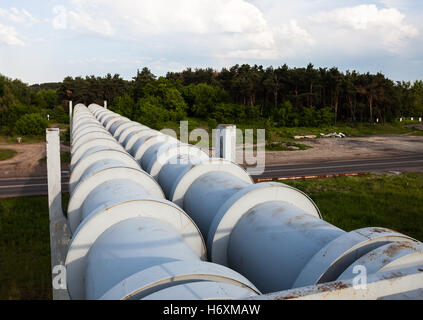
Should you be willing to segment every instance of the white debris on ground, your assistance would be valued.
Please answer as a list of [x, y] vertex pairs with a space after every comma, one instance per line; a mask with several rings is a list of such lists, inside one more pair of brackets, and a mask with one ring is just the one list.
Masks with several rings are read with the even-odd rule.
[[[342, 133], [338, 133], [334, 132], [334, 133], [325, 134], [321, 133], [320, 136], [322, 138], [345, 138], [346, 136], [346, 135]], [[317, 136], [315, 135], [307, 135], [303, 136], [294, 136], [295, 141], [296, 140], [309, 139], [317, 139]]]
[[325, 134], [321, 133], [320, 136], [323, 138], [345, 138], [346, 136], [346, 135], [342, 133], [338, 133], [334, 132], [334, 133]]
[[298, 140], [303, 139], [315, 139], [318, 137], [315, 135], [308, 135], [304, 136], [294, 136], [294, 139]]

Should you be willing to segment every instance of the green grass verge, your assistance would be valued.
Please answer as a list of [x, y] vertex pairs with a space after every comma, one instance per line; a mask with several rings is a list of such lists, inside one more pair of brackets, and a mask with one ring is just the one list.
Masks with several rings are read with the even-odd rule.
[[[25, 197], [21, 198], [0, 199], [0, 300], [32, 300], [51, 299], [52, 295], [50, 265], [50, 249], [48, 204], [47, 197]], [[63, 196], [64, 208], [67, 206], [68, 196]]]
[[353, 177], [346, 177], [300, 181], [293, 181], [286, 183], [307, 193], [317, 204], [325, 220], [347, 231], [368, 227], [386, 227], [413, 237], [419, 240], [423, 240], [423, 212], [422, 208], [423, 198], [423, 174], [404, 174], [399, 176], [393, 175], [372, 175]]
[[0, 161], [8, 160], [9, 159], [13, 158], [16, 154], [17, 152], [15, 150], [7, 149], [0, 149]]

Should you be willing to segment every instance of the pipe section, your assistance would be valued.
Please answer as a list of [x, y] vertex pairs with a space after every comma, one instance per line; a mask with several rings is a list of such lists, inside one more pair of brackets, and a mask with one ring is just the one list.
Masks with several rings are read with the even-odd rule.
[[[165, 199], [163, 191], [155, 180], [140, 168], [139, 164], [118, 143], [115, 139], [142, 126], [120, 119], [111, 123], [111, 118], [102, 112], [95, 113], [105, 119], [103, 123], [109, 123], [115, 138], [101, 126], [90, 111], [82, 104], [75, 107], [72, 153], [72, 169], [70, 181], [70, 198], [67, 217], [73, 235], [66, 258], [68, 292], [72, 299], [142, 299], [146, 297], [180, 299], [196, 297], [203, 299], [236, 299], [250, 297], [259, 294], [258, 289], [243, 276], [225, 267], [203, 261], [206, 257], [205, 243], [196, 225], [180, 207]], [[210, 283], [215, 290], [203, 291], [204, 283]]]
[[[403, 253], [398, 256], [410, 256], [410, 247], [420, 249], [412, 258], [415, 263], [423, 264], [423, 256], [421, 252], [421, 243], [407, 236], [385, 228], [367, 228], [347, 233], [323, 220], [318, 208], [307, 195], [296, 189], [281, 183], [264, 183], [254, 184], [250, 176], [240, 167], [233, 162], [220, 159], [211, 159], [200, 152], [193, 153], [194, 146], [187, 148], [176, 148], [182, 144], [160, 133], [143, 128], [130, 138], [131, 144], [123, 144], [145, 171], [151, 174], [159, 183], [168, 199], [184, 209], [197, 225], [206, 241], [209, 259], [214, 262], [229, 267], [242, 274], [255, 284], [262, 292], [268, 293], [333, 281], [357, 276], [352, 272], [356, 263], [361, 263], [374, 273], [384, 269], [371, 266], [369, 255], [376, 254], [383, 256], [380, 252], [393, 246]], [[110, 117], [115, 119], [115, 126], [111, 133], [126, 123], [124, 118], [97, 105], [92, 105], [88, 108], [98, 117]], [[405, 265], [411, 260], [398, 258], [391, 261], [390, 268], [398, 268]], [[399, 243], [404, 244], [408, 248], [402, 248]]]

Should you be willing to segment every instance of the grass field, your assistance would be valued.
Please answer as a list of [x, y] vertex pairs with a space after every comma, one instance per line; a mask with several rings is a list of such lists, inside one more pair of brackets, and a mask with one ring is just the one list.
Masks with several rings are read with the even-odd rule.
[[[347, 231], [368, 227], [387, 227], [406, 234], [423, 241], [423, 174], [405, 174], [400, 176], [392, 175], [374, 175], [302, 181], [293, 181], [288, 184], [300, 189], [310, 195], [319, 207], [325, 220]], [[0, 199], [0, 299], [51, 299], [50, 261], [48, 209], [46, 197], [28, 197], [12, 199]], [[63, 202], [66, 209], [68, 196], [65, 196]]]
[[2, 161], [10, 159], [14, 157], [17, 152], [15, 150], [7, 149], [0, 149], [0, 161]]
[[[22, 198], [0, 199], [0, 300], [17, 299], [51, 299], [52, 296], [50, 266], [49, 222], [47, 197], [26, 197]], [[63, 197], [64, 206], [67, 206], [68, 195]]]

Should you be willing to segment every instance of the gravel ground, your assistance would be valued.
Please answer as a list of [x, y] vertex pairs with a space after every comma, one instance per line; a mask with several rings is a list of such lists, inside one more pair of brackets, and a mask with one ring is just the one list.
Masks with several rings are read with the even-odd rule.
[[415, 153], [423, 153], [423, 137], [419, 136], [399, 135], [375, 135], [377, 136], [336, 139], [334, 138], [302, 140], [298, 142], [312, 147], [312, 149], [301, 151], [287, 151], [289, 152], [271, 151], [266, 153], [266, 164], [282, 164], [305, 163], [318, 161], [345, 160], [372, 158], [403, 155]]
[[[40, 143], [28, 144], [0, 144], [0, 148], [14, 149], [18, 153], [11, 159], [3, 161], [0, 161], [0, 178], [32, 177], [39, 177], [47, 175], [46, 166], [46, 162], [40, 162], [46, 155], [46, 144], [43, 142]], [[62, 153], [69, 152], [69, 147], [62, 145], [61, 150]], [[62, 166], [62, 170], [69, 170], [69, 166]]]

